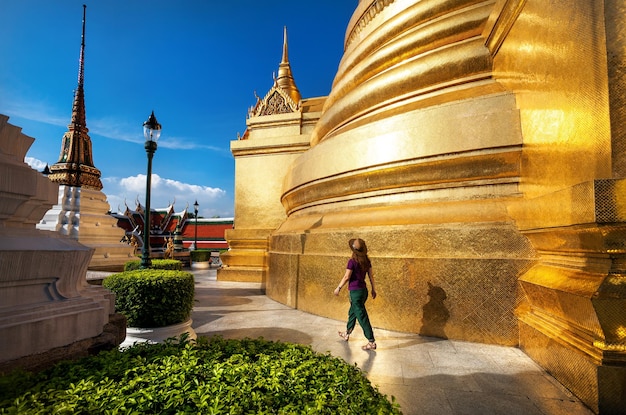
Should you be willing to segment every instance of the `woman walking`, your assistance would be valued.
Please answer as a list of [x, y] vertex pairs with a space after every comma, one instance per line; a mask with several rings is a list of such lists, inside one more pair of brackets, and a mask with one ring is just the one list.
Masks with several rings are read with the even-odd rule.
[[334, 295], [339, 295], [341, 289], [346, 283], [348, 285], [350, 300], [350, 307], [348, 315], [347, 328], [345, 332], [338, 332], [339, 336], [347, 342], [355, 326], [357, 319], [362, 329], [365, 336], [369, 342], [361, 348], [364, 350], [375, 350], [377, 346], [373, 332], [365, 305], [368, 295], [366, 280], [366, 275], [369, 276], [371, 287], [372, 299], [376, 298], [375, 284], [372, 266], [368, 256], [366, 243], [361, 239], [350, 239], [349, 244], [352, 251], [352, 257], [348, 262], [346, 271], [342, 279], [337, 287], [334, 291]]

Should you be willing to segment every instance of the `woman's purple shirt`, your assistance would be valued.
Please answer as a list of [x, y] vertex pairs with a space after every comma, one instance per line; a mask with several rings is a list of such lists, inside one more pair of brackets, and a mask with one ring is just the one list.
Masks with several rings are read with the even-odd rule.
[[361, 268], [356, 260], [351, 258], [348, 262], [347, 269], [350, 269], [352, 272], [350, 277], [348, 289], [351, 291], [354, 290], [367, 288], [366, 282], [365, 280], [368, 270], [361, 270]]

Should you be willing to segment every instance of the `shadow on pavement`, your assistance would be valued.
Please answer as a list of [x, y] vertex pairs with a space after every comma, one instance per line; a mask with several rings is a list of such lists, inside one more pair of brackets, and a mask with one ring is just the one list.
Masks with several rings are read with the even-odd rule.
[[197, 330], [197, 334], [207, 337], [218, 335], [226, 339], [240, 339], [249, 338], [253, 339], [262, 338], [266, 340], [275, 341], [287, 342], [307, 345], [312, 343], [312, 338], [307, 334], [297, 330], [285, 328], [267, 327], [253, 327], [251, 328], [242, 328], [214, 331], [204, 333]]

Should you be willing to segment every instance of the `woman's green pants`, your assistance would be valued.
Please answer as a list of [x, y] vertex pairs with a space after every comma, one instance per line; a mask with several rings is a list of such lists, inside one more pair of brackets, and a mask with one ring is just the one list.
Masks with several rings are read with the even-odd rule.
[[363, 332], [368, 341], [374, 342], [375, 340], [372, 328], [369, 319], [367, 311], [365, 307], [365, 303], [368, 297], [368, 290], [366, 288], [349, 291], [350, 301], [350, 307], [348, 315], [347, 330], [348, 334], [352, 332], [358, 319], [359, 324], [363, 330]]

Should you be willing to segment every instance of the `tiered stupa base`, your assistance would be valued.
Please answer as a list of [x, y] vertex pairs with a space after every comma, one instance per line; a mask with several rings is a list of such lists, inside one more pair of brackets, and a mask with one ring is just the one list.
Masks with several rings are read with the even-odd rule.
[[94, 253], [89, 265], [89, 270], [122, 271], [125, 263], [134, 259], [134, 246], [119, 241], [124, 237], [125, 231], [117, 226], [117, 220], [107, 213], [109, 209], [109, 205], [106, 200], [106, 196], [102, 191], [83, 187], [60, 185], [58, 195], [58, 203], [46, 213], [41, 222], [37, 225], [38, 229], [54, 231], [71, 237], [83, 244], [94, 249]]

